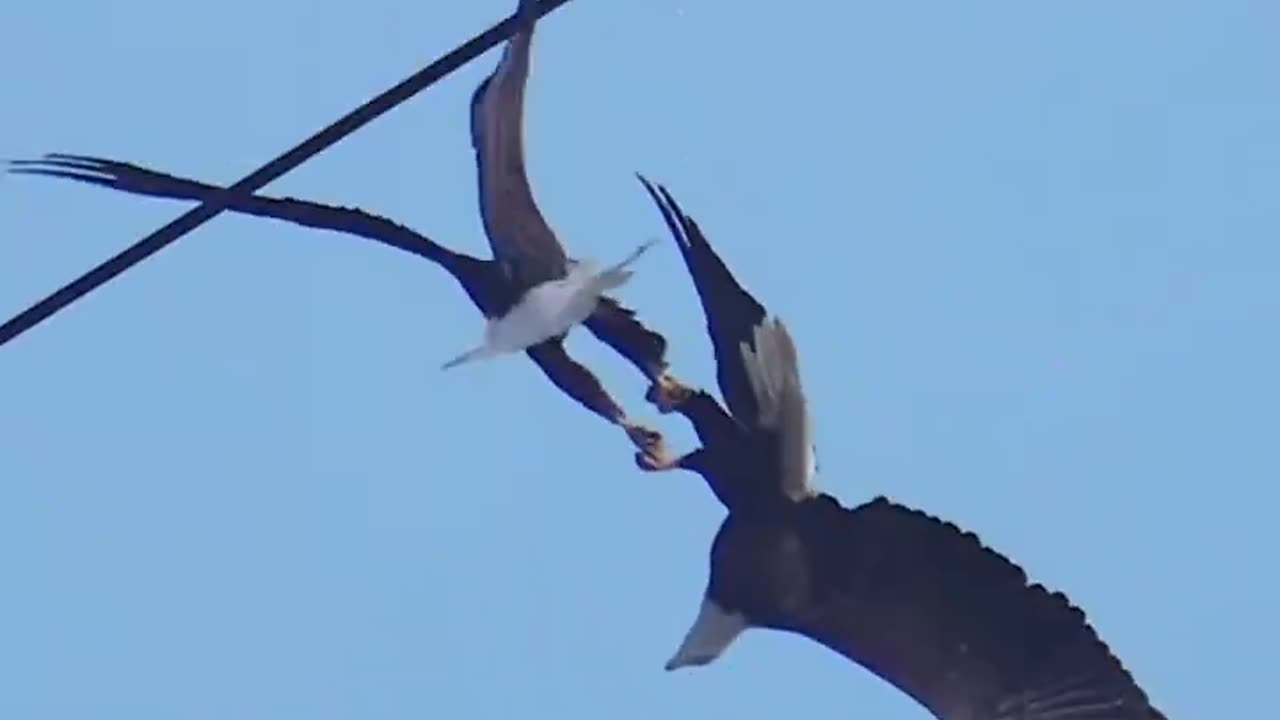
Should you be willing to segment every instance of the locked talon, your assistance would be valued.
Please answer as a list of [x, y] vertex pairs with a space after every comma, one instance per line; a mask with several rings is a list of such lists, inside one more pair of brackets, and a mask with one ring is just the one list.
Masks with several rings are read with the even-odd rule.
[[624, 424], [625, 431], [628, 437], [639, 450], [647, 452], [654, 448], [662, 446], [663, 440], [662, 435], [658, 432], [650, 429], [641, 425], [639, 424]]
[[644, 471], [651, 472], [659, 472], [671, 469], [673, 465], [671, 458], [663, 451], [660, 450], [656, 452], [637, 451], [634, 455], [634, 459], [637, 467]]
[[652, 458], [646, 453], [638, 451], [634, 454], [634, 461], [638, 468], [644, 471], [656, 471], [657, 469]]
[[672, 412], [692, 395], [692, 391], [670, 376], [664, 375], [653, 383], [646, 393], [646, 400], [656, 406], [660, 413], [667, 414]]

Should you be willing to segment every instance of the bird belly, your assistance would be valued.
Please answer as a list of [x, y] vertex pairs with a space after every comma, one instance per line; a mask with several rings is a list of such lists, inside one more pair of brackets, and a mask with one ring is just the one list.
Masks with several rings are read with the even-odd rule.
[[554, 337], [560, 336], [590, 315], [590, 308], [584, 313], [578, 308], [579, 302], [575, 302], [575, 287], [566, 284], [565, 279], [542, 283], [530, 289], [511, 310], [508, 314], [493, 324], [490, 342], [508, 351], [520, 351]]

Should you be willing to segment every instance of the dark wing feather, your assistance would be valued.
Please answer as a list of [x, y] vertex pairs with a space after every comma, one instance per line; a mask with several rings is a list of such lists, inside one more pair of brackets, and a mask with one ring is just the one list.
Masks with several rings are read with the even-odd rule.
[[[722, 460], [734, 459], [732, 453], [726, 454], [725, 450], [737, 447], [743, 440], [742, 427], [721, 405], [716, 399], [704, 390], [690, 390], [690, 395], [675, 407], [675, 411], [687, 419], [692, 425], [704, 453], [717, 458], [714, 475], [732, 477], [741, 474], [732, 472], [733, 468], [718, 467]], [[717, 478], [705, 477], [713, 485], [717, 482]]]
[[682, 457], [679, 462], [680, 467], [693, 471], [701, 476], [715, 496], [731, 513], [744, 508], [756, 506], [761, 499], [773, 501], [776, 497], [776, 484], [771, 474], [759, 472], [760, 456], [750, 448], [751, 440], [737, 420], [725, 410], [713, 396], [703, 390], [693, 390], [688, 397], [675, 406], [675, 411], [690, 421], [700, 442], [700, 447]]
[[[487, 317], [498, 317], [508, 310], [516, 294], [495, 263], [452, 251], [393, 221], [358, 209], [332, 206], [309, 201], [256, 195], [235, 199], [228, 210], [247, 215], [277, 219], [307, 227], [336, 231], [367, 238], [436, 262], [454, 275], [478, 309]], [[143, 196], [199, 201], [222, 190], [214, 185], [153, 170], [131, 163], [78, 155], [55, 154], [38, 161], [15, 161], [12, 172], [53, 177], [83, 182]], [[527, 350], [528, 354], [554, 384], [579, 403], [612, 423], [623, 417], [622, 411], [591, 372], [568, 357], [558, 340], [550, 340]]]
[[755, 329], [766, 320], [766, 310], [751, 294], [740, 286], [730, 271], [711, 247], [695, 221], [686, 215], [663, 186], [652, 184], [642, 176], [638, 176], [659, 210], [679, 249], [693, 281], [703, 308], [717, 366], [717, 382], [730, 412], [743, 423], [755, 425], [758, 405], [748, 378], [740, 348], [743, 342], [755, 349]]
[[825, 497], [810, 503], [815, 512], [805, 529], [812, 547], [820, 547], [813, 572], [819, 599], [789, 620], [786, 628], [805, 635], [858, 662], [920, 702], [942, 720], [1152, 720], [1161, 716], [1149, 706], [1145, 693], [1089, 625], [1084, 614], [1062, 595], [1028, 583], [1024, 571], [1006, 558], [981, 544], [976, 536], [929, 515], [880, 499], [848, 511]]
[[[458, 280], [474, 304], [487, 318], [504, 315], [516, 298], [516, 294], [501, 275], [495, 263], [453, 251], [406, 227], [384, 217], [355, 208], [333, 206], [305, 200], [254, 195], [234, 199], [228, 211], [253, 216], [283, 220], [300, 226], [335, 231], [369, 239], [432, 261], [441, 266]], [[13, 161], [11, 172], [54, 177], [92, 184], [138, 195], [195, 201], [200, 202], [223, 189], [215, 185], [154, 170], [131, 163], [82, 155], [50, 154], [40, 161]]]
[[[228, 209], [241, 214], [284, 220], [301, 226], [337, 231], [367, 238], [447, 266], [456, 257], [469, 257], [443, 247], [417, 232], [384, 217], [356, 208], [333, 206], [305, 200], [254, 195], [247, 197], [237, 197]], [[132, 194], [183, 200], [200, 201], [221, 191], [220, 186], [157, 171], [127, 162], [89, 156], [54, 153], [40, 160], [11, 161], [11, 172], [62, 178], [106, 187]]]
[[618, 423], [626, 417], [621, 407], [612, 399], [599, 380], [590, 370], [573, 360], [567, 353], [563, 345], [563, 340], [553, 338], [527, 349], [526, 353], [542, 370], [547, 377], [563, 392], [589, 410], [612, 423]]
[[[563, 277], [567, 269], [567, 258], [564, 250], [537, 206], [528, 180], [523, 147], [523, 117], [525, 88], [530, 66], [530, 51], [535, 17], [530, 13], [527, 26], [509, 40], [493, 73], [481, 82], [473, 94], [471, 104], [471, 132], [476, 158], [481, 217], [495, 258], [521, 290], [542, 282]], [[532, 11], [534, 2], [521, 0], [520, 11]]]
[[666, 359], [667, 340], [659, 333], [647, 327], [635, 317], [635, 311], [621, 305], [615, 299], [602, 296], [595, 310], [584, 323], [588, 330], [601, 341], [615, 350], [643, 373], [652, 381], [656, 381], [666, 370], [668, 366]]

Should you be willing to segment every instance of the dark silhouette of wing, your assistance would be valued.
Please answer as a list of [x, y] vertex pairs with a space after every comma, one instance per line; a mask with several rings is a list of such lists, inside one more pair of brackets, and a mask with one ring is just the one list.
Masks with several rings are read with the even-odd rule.
[[642, 176], [637, 175], [658, 208], [677, 245], [692, 278], [703, 308], [717, 366], [717, 382], [730, 413], [742, 423], [754, 424], [758, 416], [758, 406], [741, 353], [741, 347], [744, 342], [754, 350], [756, 329], [766, 320], [766, 310], [753, 296], [739, 285], [730, 271], [712, 249], [695, 221], [686, 215], [663, 186], [652, 184]]
[[827, 497], [808, 502], [802, 532], [812, 552], [811, 582], [817, 590], [814, 601], [802, 604], [778, 626], [804, 635], [850, 658], [902, 690], [944, 720], [1151, 720], [1164, 717], [1150, 706], [1144, 692], [1087, 622], [1084, 614], [1063, 595], [1029, 583], [1022, 569], [956, 526], [881, 498], [848, 511]]
[[625, 412], [612, 398], [595, 375], [588, 369], [571, 358], [567, 353], [560, 339], [551, 339], [529, 348], [526, 353], [558, 388], [584, 407], [612, 423], [621, 423], [625, 418]]
[[[354, 208], [338, 207], [290, 198], [275, 198], [256, 195], [236, 200], [229, 210], [248, 215], [277, 219], [308, 227], [337, 231], [362, 237], [420, 256], [441, 265], [457, 279], [479, 310], [488, 318], [505, 314], [516, 295], [495, 263], [454, 252], [389, 219]], [[14, 161], [13, 172], [62, 178], [93, 184], [139, 195], [198, 201], [220, 190], [217, 186], [144, 168], [130, 163], [86, 156], [58, 154], [39, 161]], [[580, 404], [615, 424], [624, 414], [591, 372], [571, 359], [558, 340], [551, 340], [529, 349], [527, 353], [554, 384]], [[601, 327], [624, 338], [649, 331], [632, 318], [629, 311], [608, 300], [597, 313], [604, 316]], [[657, 352], [665, 348], [665, 340], [653, 333], [660, 343]], [[633, 347], [648, 349], [638, 342]]]
[[[384, 217], [355, 208], [333, 206], [305, 200], [255, 195], [236, 199], [228, 210], [242, 214], [281, 220], [306, 227], [336, 231], [369, 239], [432, 261], [458, 278], [473, 301], [487, 317], [504, 313], [513, 299], [512, 292], [498, 289], [507, 284], [498, 276], [497, 268], [483, 269], [494, 263], [453, 251], [438, 244], [423, 235]], [[51, 154], [40, 160], [11, 162], [11, 172], [54, 177], [92, 184], [133, 194], [199, 202], [221, 190], [219, 186], [153, 170], [131, 163], [97, 157], [67, 154]], [[478, 278], [483, 275], [493, 276], [488, 282], [466, 282], [464, 278]], [[478, 284], [484, 287], [469, 287]]]
[[471, 104], [471, 133], [476, 157], [481, 216], [495, 258], [521, 291], [545, 281], [563, 277], [568, 269], [565, 251], [536, 205], [526, 172], [523, 142], [523, 117], [525, 89], [530, 67], [530, 51], [536, 18], [533, 0], [521, 0], [518, 12], [528, 23], [507, 42], [500, 60], [493, 73], [481, 82], [473, 94]]
[[650, 329], [637, 319], [635, 311], [622, 305], [615, 299], [603, 295], [592, 315], [583, 324], [597, 338], [620, 354], [652, 381], [656, 381], [669, 368], [666, 359], [667, 340], [658, 332]]
[[767, 317], [766, 309], [736, 281], [735, 277], [711, 247], [695, 221], [687, 215], [663, 186], [650, 183], [641, 175], [640, 180], [658, 208], [681, 253], [702, 304], [717, 366], [717, 380], [731, 415], [742, 425], [745, 435], [720, 447], [709, 447], [695, 463], [684, 462], [682, 466], [695, 469], [711, 483], [710, 475], [718, 475], [721, 486], [729, 476], [736, 478], [735, 502], [758, 502], [773, 499], [779, 493], [796, 500], [810, 495], [817, 461], [812, 439], [812, 423], [801, 383], [797, 352], [791, 337], [779, 319]]

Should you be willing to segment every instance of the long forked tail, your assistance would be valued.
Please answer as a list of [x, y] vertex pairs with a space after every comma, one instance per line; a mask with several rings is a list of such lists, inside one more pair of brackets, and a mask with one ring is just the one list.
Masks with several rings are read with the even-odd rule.
[[594, 286], [601, 294], [626, 283], [635, 272], [626, 268], [638, 259], [658, 241], [650, 240], [642, 244], [621, 262], [600, 272], [594, 282]]
[[482, 345], [464, 353], [447, 362], [442, 366], [442, 370], [447, 370], [462, 364], [474, 361], [490, 358], [500, 354], [490, 346], [486, 345]]

